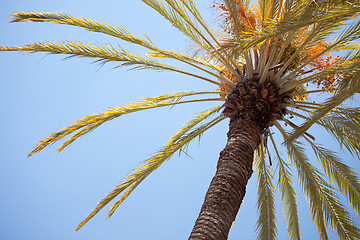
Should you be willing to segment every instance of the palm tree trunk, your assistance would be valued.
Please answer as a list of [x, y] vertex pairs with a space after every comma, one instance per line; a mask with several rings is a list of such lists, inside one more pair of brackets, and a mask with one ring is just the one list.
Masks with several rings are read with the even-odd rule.
[[221, 151], [217, 166], [217, 170], [215, 175], [206, 194], [205, 199], [198, 218], [195, 223], [195, 225], [189, 238], [191, 240], [226, 240], [231, 226], [237, 214], [246, 191], [245, 190], [248, 181], [252, 174], [252, 167], [254, 151], [261, 141], [261, 133], [262, 129], [254, 122], [250, 120], [240, 119], [230, 121], [227, 144], [222, 152]]

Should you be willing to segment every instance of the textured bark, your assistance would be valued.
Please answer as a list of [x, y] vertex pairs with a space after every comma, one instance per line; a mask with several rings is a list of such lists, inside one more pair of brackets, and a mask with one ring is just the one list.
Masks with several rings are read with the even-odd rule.
[[262, 129], [254, 122], [250, 120], [238, 119], [230, 121], [227, 144], [222, 152], [221, 151], [217, 166], [217, 170], [215, 175], [206, 194], [204, 202], [198, 218], [195, 223], [195, 225], [189, 238], [191, 240], [226, 240], [232, 224], [237, 214], [244, 196], [247, 183], [252, 174], [252, 167], [254, 151], [259, 144], [261, 139], [261, 133]]

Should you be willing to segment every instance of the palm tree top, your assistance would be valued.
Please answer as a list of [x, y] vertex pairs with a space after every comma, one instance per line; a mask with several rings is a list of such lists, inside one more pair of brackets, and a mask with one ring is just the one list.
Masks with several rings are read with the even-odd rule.
[[[276, 239], [277, 234], [275, 214], [276, 210], [275, 193], [279, 192], [290, 239], [301, 239], [296, 193], [291, 169], [295, 170], [302, 189], [309, 202], [310, 213], [322, 239], [327, 239], [327, 227], [333, 229], [341, 239], [360, 239], [360, 233], [339, 195], [340, 192], [350, 204], [356, 215], [360, 218], [360, 186], [358, 174], [332, 151], [325, 148], [316, 141], [316, 135], [310, 129], [315, 125], [322, 127], [338, 141], [339, 145], [356, 157], [360, 159], [360, 115], [359, 108], [346, 105], [360, 90], [360, 67], [359, 43], [360, 22], [357, 17], [360, 12], [358, 1], [312, 0], [294, 1], [290, 0], [258, 1], [254, 4], [244, 0], [225, 0], [214, 5], [219, 11], [221, 28], [215, 30], [206, 23], [192, 0], [142, 0], [155, 10], [192, 41], [195, 50], [190, 54], [162, 49], [149, 39], [136, 37], [125, 28], [87, 18], [77, 18], [65, 13], [35, 12], [17, 12], [11, 15], [11, 22], [49, 22], [79, 27], [94, 32], [106, 34], [145, 49], [147, 52], [144, 56], [127, 51], [122, 45], [94, 44], [75, 41], [34, 43], [16, 47], [0, 47], [0, 51], [19, 51], [30, 53], [64, 54], [68, 57], [87, 57], [102, 65], [114, 61], [116, 68], [125, 67], [134, 70], [146, 70], [169, 71], [192, 77], [209, 83], [209, 90], [183, 91], [147, 98], [119, 107], [113, 107], [85, 117], [51, 134], [43, 140], [30, 152], [29, 156], [60, 140], [67, 138], [57, 151], [59, 152], [80, 137], [111, 120], [127, 114], [144, 110], [188, 103], [216, 101], [219, 105], [196, 114], [181, 128], [170, 139], [160, 150], [133, 170], [108, 194], [76, 229], [77, 231], [106, 205], [116, 198], [116, 202], [111, 207], [108, 216], [112, 215], [117, 208], [146, 177], [176, 153], [185, 151], [192, 140], [202, 137], [203, 133], [225, 119], [249, 118], [261, 127], [262, 140], [256, 151], [254, 160], [258, 186], [258, 203], [259, 219], [256, 226], [259, 239]], [[304, 143], [313, 151], [320, 164], [321, 170], [315, 167], [306, 154]], [[197, 69], [196, 73], [180, 68], [181, 63]], [[168, 59], [178, 61], [179, 66], [166, 63]], [[280, 134], [284, 139], [279, 142], [273, 135]], [[282, 146], [289, 159], [283, 158]]]

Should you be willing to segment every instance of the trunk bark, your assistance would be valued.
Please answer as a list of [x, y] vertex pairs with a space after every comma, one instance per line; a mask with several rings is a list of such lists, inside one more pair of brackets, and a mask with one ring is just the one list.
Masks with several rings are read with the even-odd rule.
[[244, 196], [247, 183], [252, 174], [252, 167], [254, 151], [260, 143], [262, 130], [254, 121], [243, 119], [237, 119], [230, 121], [227, 144], [221, 153], [218, 161], [216, 173], [206, 194], [205, 199], [198, 218], [188, 240], [226, 240], [232, 224], [237, 214]]

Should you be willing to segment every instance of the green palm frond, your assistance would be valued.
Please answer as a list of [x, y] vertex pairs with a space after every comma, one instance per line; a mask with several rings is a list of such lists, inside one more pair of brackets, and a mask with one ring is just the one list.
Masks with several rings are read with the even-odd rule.
[[171, 71], [183, 74], [197, 78], [225, 88], [229, 88], [228, 87], [218, 82], [208, 78], [182, 70], [167, 64], [162, 63], [152, 58], [146, 59], [134, 54], [128, 52], [121, 48], [117, 49], [110, 45], [95, 45], [87, 43], [75, 42], [47, 42], [43, 43], [27, 44], [20, 47], [0, 47], [0, 51], [19, 51], [33, 53], [40, 53], [38, 52], [53, 54], [62, 54], [71, 55], [68, 57], [85, 57], [98, 59], [95, 61], [102, 65], [109, 62], [121, 62], [121, 64], [115, 67], [131, 67], [132, 70], [138, 70], [147, 69], [165, 71]]
[[[151, 50], [152, 52], [148, 55], [155, 57], [163, 57], [175, 59], [185, 63], [189, 64], [206, 72], [218, 78], [222, 78], [223, 81], [230, 85], [234, 84], [233, 83], [223, 78], [219, 75], [199, 67], [198, 65], [202, 65], [214, 70], [219, 71], [218, 66], [212, 64], [207, 61], [172, 51], [161, 50], [150, 41], [151, 40], [147, 41], [134, 36], [130, 33], [122, 26], [112, 26], [105, 22], [99, 22], [99, 21], [87, 18], [76, 18], [70, 15], [63, 13], [41, 12], [31, 12], [27, 13], [23, 12], [17, 12], [11, 15], [11, 21], [14, 22], [33, 21], [34, 22], [49, 22], [70, 25], [81, 27], [85, 29], [90, 31], [104, 33], [113, 36], [130, 43], [136, 44]], [[196, 8], [194, 9], [195, 6], [192, 4], [187, 4], [192, 11], [196, 12]], [[203, 20], [201, 22], [205, 24]], [[201, 15], [198, 18], [200, 19]]]
[[215, 36], [214, 33], [202, 17], [198, 9], [195, 4], [192, 0], [180, 0], [181, 2], [188, 10], [196, 20], [204, 29], [207, 33], [213, 40], [217, 45], [219, 45], [218, 40]]
[[283, 215], [285, 219], [288, 231], [289, 239], [294, 240], [301, 240], [301, 235], [299, 219], [297, 203], [298, 198], [293, 187], [292, 175], [290, 172], [290, 167], [281, 157], [279, 151], [276, 146], [275, 142], [271, 134], [270, 138], [276, 154], [276, 158], [278, 161], [278, 173], [279, 177], [278, 182], [278, 186], [280, 193], [281, 197], [281, 201], [283, 209]]
[[276, 239], [277, 232], [276, 221], [276, 212], [275, 189], [273, 183], [273, 177], [270, 171], [270, 167], [266, 164], [265, 159], [264, 143], [262, 142], [259, 146], [257, 150], [255, 155], [254, 162], [255, 170], [257, 174], [258, 190], [258, 199], [257, 206], [259, 213], [259, 218], [256, 225], [256, 231], [257, 229], [259, 239]]
[[[339, 143], [341, 147], [345, 147], [348, 151], [350, 153], [355, 156], [360, 157], [360, 141], [359, 143], [360, 134], [359, 125], [354, 122], [353, 117], [359, 116], [360, 112], [355, 112], [355, 115], [353, 114], [342, 116], [342, 117], [337, 115], [341, 108], [337, 108], [337, 110], [333, 110], [334, 114], [330, 114], [323, 117], [315, 123], [322, 127], [335, 137], [335, 138]], [[296, 112], [289, 110], [288, 109], [288, 113], [306, 120], [310, 120], [310, 118]], [[297, 109], [304, 111], [308, 113], [312, 113], [301, 105], [297, 105]], [[306, 108], [311, 108], [316, 109], [315, 107], [306, 106]]]
[[[315, 123], [325, 116], [334, 109], [341, 105], [347, 100], [354, 96], [354, 94], [358, 93], [360, 88], [360, 69], [358, 64], [354, 69], [342, 77], [340, 85], [338, 91], [333, 95], [329, 97], [324, 102], [322, 106], [315, 110], [309, 119], [305, 122], [297, 129], [291, 133], [289, 140], [291, 141], [297, 138], [311, 127]], [[358, 54], [352, 60], [349, 66], [353, 66], [359, 62]]]
[[241, 35], [241, 40], [237, 39], [228, 39], [228, 41], [225, 45], [225, 48], [231, 48], [235, 49], [234, 51], [242, 52], [250, 50], [253, 47], [261, 44], [268, 40], [287, 34], [285, 33], [295, 32], [303, 28], [313, 26], [318, 26], [319, 30], [316, 38], [320, 38], [323, 36], [328, 35], [332, 32], [336, 31], [342, 24], [346, 24], [346, 20], [354, 18], [360, 13], [360, 7], [352, 4], [346, 4], [318, 7], [313, 7], [314, 1], [296, 1], [299, 3], [291, 11], [285, 12], [281, 19], [277, 21], [268, 21], [266, 25], [257, 31], [243, 32]]
[[160, 165], [170, 158], [178, 151], [180, 151], [184, 148], [194, 139], [218, 123], [225, 119], [225, 117], [221, 115], [208, 122], [203, 124], [190, 132], [189, 131], [197, 125], [215, 113], [218, 112], [221, 107], [215, 107], [217, 108], [210, 109], [199, 114], [193, 118], [179, 130], [161, 150], [152, 157], [145, 161], [138, 167], [130, 172], [124, 179], [121, 184], [117, 186], [114, 190], [105, 197], [89, 215], [86, 219], [81, 222], [76, 229], [76, 232], [106, 205], [122, 192], [126, 190], [126, 192], [122, 195], [118, 201], [111, 206], [108, 217], [112, 215], [116, 209], [135, 188], [137, 186], [152, 172], [157, 169]]
[[[287, 81], [290, 77], [288, 76], [282, 77], [283, 74], [290, 65], [290, 64], [294, 64], [293, 63], [296, 58], [300, 56], [303, 51], [310, 46], [315, 45], [313, 44], [320, 40], [318, 39], [317, 39], [320, 34], [323, 30], [324, 26], [320, 25], [315, 25], [317, 26], [314, 26], [301, 44], [291, 56], [280, 69], [275, 78], [278, 83], [279, 84], [280, 84]], [[302, 67], [301, 68], [299, 67], [291, 72], [289, 75], [291, 75], [291, 76], [296, 74], [298, 69], [301, 69], [308, 64], [303, 64], [301, 65]]]
[[228, 10], [230, 16], [234, 24], [234, 30], [237, 38], [239, 38], [242, 32], [246, 30], [242, 24], [240, 22], [240, 18], [237, 3], [237, 1], [225, 0], [224, 1], [224, 2]]
[[330, 116], [326, 116], [319, 120], [319, 124], [324, 127], [327, 131], [335, 137], [339, 143], [341, 147], [344, 147], [353, 155], [360, 157], [360, 141], [359, 143], [360, 134], [359, 123], [355, 123], [352, 116], [338, 116], [331, 114]]
[[192, 40], [198, 44], [206, 50], [210, 50], [214, 48], [212, 44], [206, 36], [205, 33], [201, 32], [196, 23], [192, 21], [189, 17], [185, 8], [179, 5], [178, 1], [165, 0], [165, 2], [158, 0], [144, 0], [142, 1], [151, 7], [163, 16], [169, 21], [177, 28]]
[[316, 144], [305, 137], [313, 149], [331, 183], [335, 183], [338, 188], [345, 196], [353, 207], [358, 216], [360, 216], [360, 179], [358, 175], [348, 166], [333, 152]]
[[[215, 48], [219, 44], [217, 40], [215, 40], [215, 47], [213, 42], [209, 39], [208, 34], [212, 39], [212, 40], [216, 39], [214, 35], [210, 29], [205, 25], [200, 14], [194, 7], [195, 5], [189, 1], [181, 1], [182, 5], [179, 1], [169, 0], [144, 0], [142, 1], [151, 7], [163, 16], [177, 28], [192, 40], [199, 45], [202, 49], [207, 51], [208, 54], [211, 53], [234, 74], [237, 75], [235, 68], [233, 65], [234, 63], [232, 59], [226, 58]], [[189, 17], [192, 15], [195, 19], [195, 21]], [[205, 30], [205, 32], [199, 27], [202, 26]]]
[[323, 239], [328, 239], [326, 231], [326, 223], [328, 223], [335, 231], [338, 235], [340, 239], [359, 239], [360, 237], [359, 230], [354, 225], [351, 217], [342, 204], [336, 193], [330, 185], [323, 180], [320, 173], [310, 163], [307, 157], [306, 157], [304, 148], [300, 146], [298, 142], [294, 141], [286, 141], [288, 136], [284, 129], [276, 122], [276, 126], [283, 135], [286, 142], [286, 146], [290, 159], [297, 170], [299, 179], [302, 186], [303, 190], [309, 201], [310, 207], [310, 212], [320, 233], [320, 237]]
[[[317, 54], [305, 62], [301, 64], [294, 70], [286, 76], [281, 78], [282, 82], [287, 82], [289, 86], [285, 84], [280, 92], [284, 92], [294, 88], [313, 79], [319, 78], [322, 76], [326, 76], [329, 74], [338, 72], [346, 69], [340, 69], [345, 63], [344, 67], [348, 68], [351, 62], [351, 59], [348, 59], [350, 61], [344, 61], [346, 58], [342, 61], [331, 66], [329, 70], [325, 70], [306, 77], [307, 81], [303, 79], [298, 80], [293, 82], [287, 80], [294, 78], [301, 70], [316, 59], [320, 57], [324, 54], [330, 51], [342, 50], [348, 48], [347, 46], [353, 46], [353, 41], [360, 37], [360, 21], [357, 21], [347, 28], [338, 38]], [[309, 35], [307, 39], [311, 39], [309, 46], [313, 45], [312, 43], [318, 42], [323, 35], [327, 36], [330, 34], [325, 31], [325, 33], [320, 27], [320, 31], [316, 31], [314, 36]], [[328, 28], [328, 24], [324, 24], [324, 28]], [[357, 69], [359, 64], [356, 64]], [[292, 57], [294, 58], [295, 53]], [[300, 50], [298, 48], [297, 52]]]
[[[270, 19], [271, 19], [275, 20], [279, 11], [279, 8], [283, 7], [280, 5], [284, 4], [284, 1], [282, 0], [261, 0], [260, 2], [259, 0], [259, 5], [261, 13], [261, 26], [266, 26]], [[280, 11], [281, 13], [281, 8]]]
[[[322, 107], [317, 109], [313, 113], [306, 122], [302, 123], [300, 127], [296, 129], [291, 133], [289, 138], [288, 141], [292, 141], [297, 138], [301, 135], [305, 133], [310, 127], [338, 106], [340, 105], [355, 94], [356, 94], [360, 86], [360, 81], [356, 85], [349, 88], [345, 90], [341, 91], [330, 97], [325, 101]], [[356, 74], [356, 78], [360, 79], [360, 72], [359, 72], [357, 73]]]
[[96, 114], [87, 116], [80, 120], [51, 134], [46, 138], [39, 142], [37, 146], [29, 153], [29, 156], [41, 151], [46, 147], [70, 135], [72, 135], [59, 147], [58, 152], [62, 151], [66, 147], [80, 137], [98, 127], [104, 123], [126, 114], [153, 108], [172, 106], [185, 103], [189, 103], [207, 101], [223, 101], [223, 98], [211, 98], [188, 100], [181, 101], [181, 97], [208, 94], [218, 94], [218, 92], [194, 91], [184, 91], [170, 94], [167, 94], [152, 98], [144, 98], [137, 102], [119, 107], [110, 108], [106, 111], [102, 111]]
[[[333, 91], [337, 91], [341, 90], [341, 87], [345, 87], [349, 85], [351, 80], [354, 76], [354, 74], [360, 71], [360, 52], [353, 50], [343, 56], [328, 67], [327, 68], [304, 77], [302, 75], [300, 78], [292, 79], [293, 81], [286, 82], [279, 91], [280, 94], [286, 92], [306, 83], [310, 83], [315, 80], [322, 79], [326, 79], [327, 76], [336, 75], [338, 82], [339, 86], [335, 86], [331, 89], [327, 89]], [[290, 74], [286, 76], [287, 81], [296, 74]], [[321, 51], [321, 53], [325, 53], [325, 51]], [[352, 84], [356, 84], [356, 82], [352, 82]], [[310, 63], [308, 60], [306, 64]], [[316, 58], [312, 58], [313, 61]], [[319, 55], [317, 53], [317, 58]], [[298, 74], [301, 72], [299, 70]]]
[[[216, 65], [205, 59], [203, 59], [174, 51], [169, 51], [157, 50], [148, 54], [147, 55], [154, 58], [170, 58], [178, 60], [192, 66], [201, 70], [217, 78], [222, 82], [225, 83], [230, 86], [234, 86], [234, 83], [226, 78], [218, 74], [221, 70], [218, 65]], [[201, 65], [210, 69], [213, 70], [217, 71], [217, 73], [215, 73], [204, 68], [198, 65]], [[229, 89], [230, 91], [230, 88], [229, 88], [224, 85], [221, 87]]]
[[130, 34], [124, 27], [120, 26], [112, 26], [105, 22], [101, 22], [93, 19], [87, 18], [77, 18], [65, 13], [47, 12], [14, 12], [10, 18], [11, 22], [22, 22], [26, 21], [39, 22], [49, 22], [70, 25], [83, 28], [89, 31], [103, 33], [111, 36], [116, 37], [127, 42], [139, 45], [149, 49], [153, 49], [157, 47], [150, 41], [147, 41], [136, 37]]

